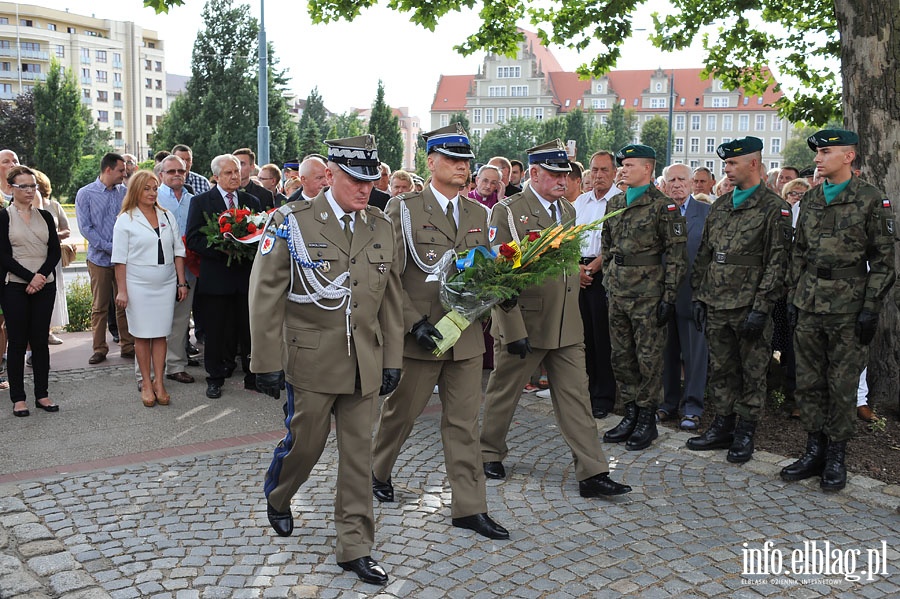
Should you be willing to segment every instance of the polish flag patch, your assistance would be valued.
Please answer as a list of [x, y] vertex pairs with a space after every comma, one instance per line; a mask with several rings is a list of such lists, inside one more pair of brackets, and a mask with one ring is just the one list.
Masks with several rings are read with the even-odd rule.
[[669, 204], [667, 207], [668, 212], [672, 212], [676, 211], [677, 208], [675, 204]]
[[781, 211], [781, 215], [784, 217], [790, 217], [791, 215], [791, 211], [787, 209], [782, 208]]
[[883, 200], [883, 207], [886, 208], [891, 208], [891, 204], [889, 199], [885, 198]]

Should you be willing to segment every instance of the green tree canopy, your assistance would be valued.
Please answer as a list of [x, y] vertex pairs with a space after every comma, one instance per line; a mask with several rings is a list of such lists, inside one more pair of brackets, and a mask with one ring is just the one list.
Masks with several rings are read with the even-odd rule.
[[668, 137], [668, 121], [664, 118], [660, 116], [655, 116], [644, 122], [641, 129], [640, 142], [654, 149], [657, 157], [656, 166], [656, 176], [660, 175], [663, 169], [668, 163], [667, 139]]
[[469, 120], [465, 111], [459, 111], [459, 112], [452, 113], [448, 122], [452, 124], [457, 122], [461, 124], [465, 131], [469, 132], [470, 128], [470, 124]]
[[610, 149], [613, 153], [631, 143], [634, 138], [634, 128], [637, 121], [637, 117], [632, 109], [626, 109], [616, 102], [609, 112], [606, 128], [609, 135]]
[[300, 130], [299, 155], [301, 157], [314, 153], [326, 155], [327, 150], [323, 142], [323, 138], [315, 121], [311, 119], [305, 123], [304, 128]]
[[35, 148], [35, 127], [36, 123], [33, 91], [29, 90], [21, 94], [11, 101], [0, 102], [0, 149], [7, 149], [15, 151], [21, 164], [32, 164]]
[[497, 127], [488, 131], [479, 141], [476, 154], [476, 161], [480, 163], [487, 163], [493, 156], [503, 156], [510, 159], [518, 159], [527, 163], [526, 150], [532, 147], [541, 141], [541, 122], [534, 119], [515, 117]]
[[78, 166], [86, 130], [86, 125], [82, 115], [81, 92], [74, 75], [70, 69], [65, 69], [54, 59], [51, 64], [46, 80], [34, 86], [34, 107], [36, 118], [34, 155], [32, 164], [47, 175], [55, 189], [62, 195], [72, 195], [75, 190], [71, 185], [73, 171]]
[[318, 131], [325, 134], [329, 129], [329, 120], [327, 110], [324, 105], [322, 97], [319, 93], [317, 87], [314, 87], [307, 97], [306, 104], [298, 125], [298, 130], [303, 138], [303, 132], [310, 120], [315, 123]]
[[359, 111], [352, 111], [333, 115], [329, 120], [329, 127], [326, 139], [342, 139], [362, 135], [367, 132], [363, 123], [359, 117]]
[[375, 136], [380, 160], [390, 166], [393, 171], [403, 166], [403, 140], [398, 117], [394, 115], [391, 108], [386, 103], [384, 99], [384, 89], [383, 82], [379, 79], [376, 98], [373, 104], [367, 131]]

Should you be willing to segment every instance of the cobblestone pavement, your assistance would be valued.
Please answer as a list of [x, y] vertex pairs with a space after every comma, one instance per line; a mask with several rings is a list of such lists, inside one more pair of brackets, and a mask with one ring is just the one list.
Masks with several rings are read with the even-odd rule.
[[[743, 468], [726, 463], [722, 452], [698, 454], [682, 449], [688, 434], [662, 429], [661, 439], [645, 452], [627, 452], [622, 446], [605, 445], [615, 478], [634, 487], [634, 493], [611, 500], [585, 500], [579, 496], [569, 453], [560, 437], [547, 401], [525, 396], [509, 437], [508, 480], [488, 482], [489, 513], [511, 531], [511, 541], [490, 541], [450, 526], [449, 497], [438, 433], [439, 411], [432, 406], [421, 418], [393, 473], [398, 502], [376, 505], [376, 546], [373, 555], [386, 569], [391, 579], [384, 589], [364, 584], [335, 564], [332, 516], [336, 455], [333, 437], [312, 477], [293, 500], [296, 528], [291, 538], [278, 538], [267, 526], [261, 480], [274, 444], [264, 443], [0, 486], [0, 597], [85, 599], [147, 597], [195, 598], [290, 597], [781, 597], [897, 597], [900, 593], [900, 525], [898, 489], [855, 475], [845, 492], [826, 496], [812, 482], [784, 484], [776, 476], [785, 458], [760, 453]], [[742, 576], [747, 549], [763, 551], [770, 540], [763, 564], [791, 566], [792, 552], [815, 540], [839, 574], [823, 575], [813, 566], [811, 574], [776, 576]], [[597, 426], [615, 424], [611, 417]]]

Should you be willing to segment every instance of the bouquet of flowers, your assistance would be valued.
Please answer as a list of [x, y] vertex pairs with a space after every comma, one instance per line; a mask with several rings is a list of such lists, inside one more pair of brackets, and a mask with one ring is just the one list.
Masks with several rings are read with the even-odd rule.
[[252, 261], [256, 253], [258, 242], [262, 235], [265, 223], [273, 210], [256, 213], [244, 208], [234, 208], [226, 210], [216, 217], [208, 215], [206, 225], [201, 229], [207, 240], [207, 247], [220, 250], [228, 255], [227, 265], [230, 266], [232, 262]]
[[519, 243], [512, 241], [490, 249], [480, 246], [457, 255], [451, 249], [442, 257], [438, 274], [441, 285], [440, 296], [442, 304], [449, 311], [435, 326], [444, 339], [435, 339], [436, 347], [433, 354], [441, 355], [457, 342], [463, 330], [476, 320], [484, 315], [495, 305], [513, 300], [525, 289], [542, 284], [552, 278], [577, 271], [583, 237], [588, 232], [599, 228], [603, 221], [619, 214], [621, 210], [607, 214], [595, 222], [571, 227], [569, 223], [530, 233]]

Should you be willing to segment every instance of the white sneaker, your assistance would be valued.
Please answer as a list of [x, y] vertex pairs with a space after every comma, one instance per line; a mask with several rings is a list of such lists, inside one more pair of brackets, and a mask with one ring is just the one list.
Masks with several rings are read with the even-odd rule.
[[550, 399], [551, 395], [551, 393], [550, 389], [544, 389], [536, 392], [536, 397], [542, 398], [545, 399]]

